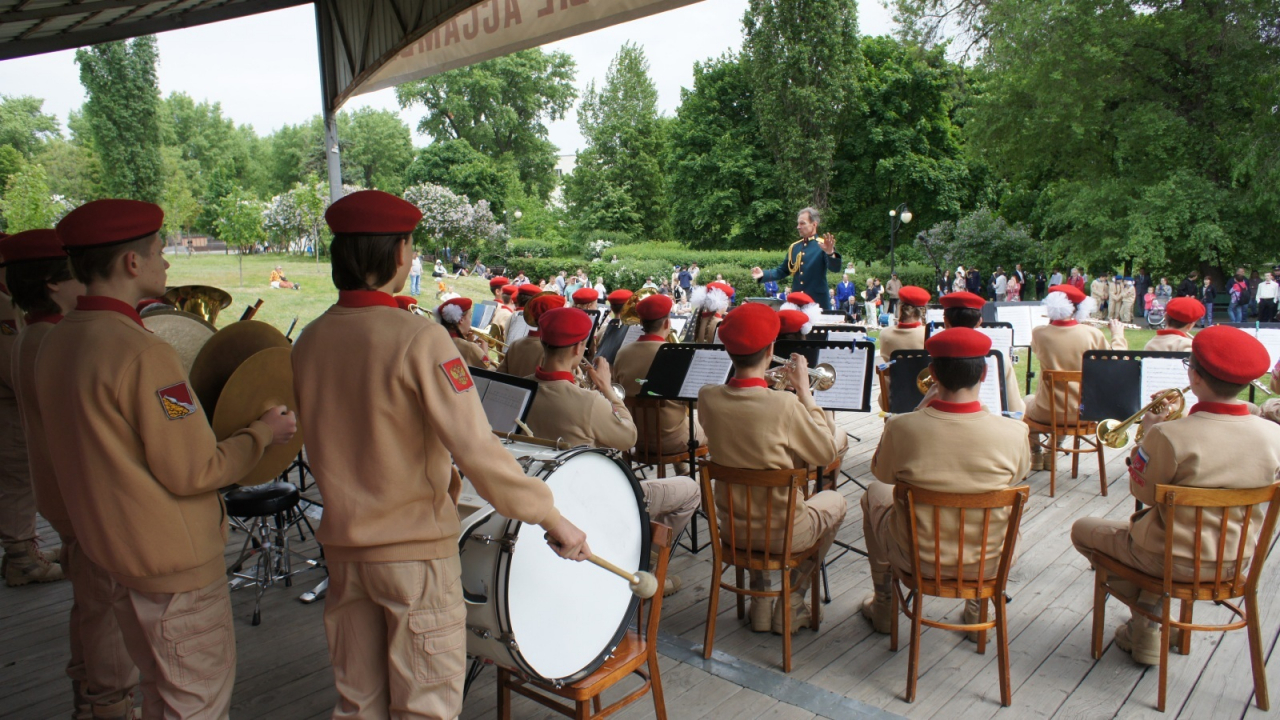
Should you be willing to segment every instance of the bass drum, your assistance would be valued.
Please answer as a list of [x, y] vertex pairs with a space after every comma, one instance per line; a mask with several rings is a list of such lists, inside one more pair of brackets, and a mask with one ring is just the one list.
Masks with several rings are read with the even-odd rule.
[[[624, 580], [588, 562], [574, 562], [558, 557], [544, 540], [542, 529], [503, 517], [486, 504], [463, 519], [460, 546], [463, 591], [467, 610], [467, 655], [494, 661], [497, 665], [557, 686], [575, 682], [599, 668], [619, 643], [635, 613], [638, 601]], [[511, 441], [507, 447], [531, 477], [541, 478], [552, 489], [558, 511], [585, 532], [592, 552], [624, 568], [648, 569], [650, 549], [649, 519], [638, 480], [615, 451], [583, 448], [560, 451], [534, 444]]]

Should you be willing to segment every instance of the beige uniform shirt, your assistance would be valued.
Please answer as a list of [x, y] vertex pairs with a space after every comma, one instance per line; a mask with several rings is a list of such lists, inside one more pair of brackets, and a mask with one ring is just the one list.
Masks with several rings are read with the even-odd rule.
[[877, 342], [877, 365], [887, 362], [891, 359], [892, 352], [899, 350], [924, 350], [925, 336], [925, 327], [921, 324], [910, 327], [894, 326], [881, 330]]
[[609, 399], [596, 390], [580, 388], [573, 381], [562, 379], [548, 380], [533, 376], [529, 379], [539, 380], [539, 388], [528, 414], [527, 424], [537, 437], [552, 440], [562, 440], [574, 446], [585, 446], [616, 449], [622, 451], [630, 450], [635, 444], [637, 432], [630, 413], [620, 399]]
[[[659, 437], [645, 437], [645, 427], [638, 427], [640, 444], [650, 450], [662, 450], [668, 452], [682, 452], [687, 448], [689, 436], [688, 413], [686, 404], [676, 401], [661, 401], [659, 412]], [[661, 341], [648, 341], [643, 339], [620, 349], [612, 368], [614, 380], [624, 387], [628, 398], [635, 398], [640, 394], [642, 387], [637, 381], [646, 378], [657, 351], [666, 343]]]
[[[714, 462], [723, 466], [756, 470], [826, 467], [837, 457], [833, 428], [823, 410], [814, 403], [811, 396], [802, 401], [796, 394], [759, 387], [737, 387], [728, 384], [704, 387], [699, 394], [698, 409], [707, 438], [708, 449]], [[765, 536], [765, 519], [762, 510], [772, 492], [774, 515], [769, 521], [777, 536], [769, 539], [772, 549], [780, 551], [786, 522], [785, 511], [788, 498], [785, 490], [732, 488], [735, 534], [744, 544], [748, 535], [745, 520], [748, 493], [755, 518], [751, 530], [752, 542], [759, 546]], [[817, 534], [802, 498], [797, 497], [794, 534], [798, 537], [812, 537]], [[729, 517], [729, 493], [717, 484], [714, 491], [719, 520], [727, 538]]]
[[1100, 278], [1097, 278], [1090, 283], [1090, 293], [1093, 298], [1098, 301], [1099, 305], [1104, 301], [1108, 299], [1109, 288], [1109, 284]]
[[145, 329], [127, 304], [110, 299], [81, 297], [80, 307], [120, 307], [120, 311], [76, 309], [48, 333], [38, 352], [35, 387], [41, 407], [44, 432], [52, 451], [53, 469], [76, 535], [89, 557], [126, 587], [153, 593], [178, 593], [199, 590], [226, 576], [223, 555], [227, 539], [227, 518], [218, 489], [240, 481], [255, 465], [272, 439], [272, 429], [258, 421], [218, 443], [174, 348]]
[[[892, 485], [901, 481], [922, 489], [940, 492], [975, 494], [1005, 489], [1024, 480], [1031, 466], [1027, 426], [1021, 421], [996, 416], [979, 407], [976, 412], [949, 412], [932, 405], [916, 412], [889, 417], [871, 464], [872, 473], [879, 481]], [[959, 511], [941, 510], [941, 563], [954, 569], [959, 558]], [[966, 511], [964, 546], [966, 571], [977, 575], [982, 529], [982, 511]], [[922, 574], [932, 577], [934, 571], [923, 566], [935, 562], [933, 508], [917, 508], [916, 520], [921, 548]], [[985, 568], [988, 577], [996, 572], [1008, 519], [1007, 511], [992, 511]], [[906, 558], [910, 544], [910, 527], [906, 505], [898, 505], [894, 510], [893, 539]]]
[[1192, 336], [1180, 330], [1157, 330], [1157, 335], [1145, 344], [1144, 350], [1149, 351], [1182, 352], [1190, 352], [1193, 340]]
[[[1044, 382], [1043, 370], [1079, 371], [1082, 367], [1083, 353], [1090, 350], [1127, 349], [1127, 341], [1122, 337], [1109, 343], [1102, 332], [1093, 326], [1081, 324], [1063, 325], [1050, 324], [1032, 329], [1031, 350], [1039, 361], [1042, 372], [1039, 381], [1041, 389], [1027, 405], [1026, 417], [1044, 423], [1049, 422], [1049, 397]], [[1060, 420], [1065, 420], [1068, 414], [1065, 407], [1066, 393], [1059, 390], [1056, 400]], [[1072, 391], [1072, 400], [1078, 405], [1078, 391]], [[1074, 410], [1069, 414], [1075, 416]]]
[[538, 336], [525, 336], [510, 346], [502, 361], [498, 364], [497, 371], [519, 377], [525, 377], [533, 374], [540, 365], [544, 355], [544, 349]]
[[335, 305], [310, 324], [299, 337], [292, 356], [300, 426], [306, 429], [309, 461], [326, 507], [317, 535], [329, 559], [346, 562], [429, 560], [455, 556], [460, 526], [456, 508], [448, 493], [454, 462], [479, 493], [505, 517], [550, 527], [560, 518], [547, 485], [526, 475], [490, 428], [469, 372], [444, 328], [390, 306], [373, 304], [362, 307]]
[[477, 344], [461, 337], [451, 337], [456, 349], [469, 367], [478, 368], [486, 368], [486, 355]]
[[506, 306], [500, 304], [496, 309], [491, 320], [491, 327], [502, 328], [504, 334], [513, 311]]
[[[1223, 406], [1199, 404], [1185, 418], [1158, 424], [1145, 434], [1141, 447], [1133, 451], [1130, 461], [1130, 490], [1134, 497], [1148, 506], [1131, 516], [1131, 537], [1138, 547], [1162, 557], [1169, 520], [1165, 509], [1155, 506], [1155, 486], [1159, 484], [1209, 488], [1258, 488], [1274, 482], [1280, 469], [1280, 425], [1247, 414], [1237, 415], [1220, 412]], [[1195, 531], [1195, 513], [1191, 508], [1178, 511], [1173, 553], [1176, 560], [1190, 562], [1193, 558]], [[1201, 559], [1207, 563], [1217, 563], [1222, 512], [1207, 508], [1203, 515]], [[1229, 522], [1224, 559], [1234, 561], [1240, 539], [1241, 525], [1238, 510]], [[1250, 520], [1248, 542], [1252, 543], [1261, 525], [1263, 513], [1258, 507]]]
[[24, 434], [28, 451], [30, 473], [38, 510], [64, 540], [74, 536], [74, 531], [55, 477], [49, 445], [44, 432], [42, 407], [36, 396], [36, 359], [43, 340], [54, 327], [54, 322], [36, 322], [26, 326], [19, 335], [13, 349], [12, 372], [22, 417]]

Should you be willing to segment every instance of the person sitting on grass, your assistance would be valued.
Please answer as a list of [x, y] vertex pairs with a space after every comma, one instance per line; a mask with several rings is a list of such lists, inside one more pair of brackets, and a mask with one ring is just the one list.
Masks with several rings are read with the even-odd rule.
[[269, 282], [271, 287], [275, 289], [289, 289], [300, 290], [300, 284], [293, 283], [288, 281], [282, 270], [282, 266], [277, 266], [271, 271]]

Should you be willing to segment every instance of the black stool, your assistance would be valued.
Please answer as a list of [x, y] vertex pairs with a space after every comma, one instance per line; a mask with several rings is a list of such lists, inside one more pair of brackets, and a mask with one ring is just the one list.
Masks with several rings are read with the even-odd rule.
[[[292, 576], [318, 566], [318, 562], [292, 550], [289, 546], [289, 531], [296, 526], [303, 540], [302, 524], [314, 534], [308, 519], [299, 508], [301, 497], [298, 488], [292, 483], [278, 481], [255, 486], [238, 488], [225, 492], [224, 499], [228, 515], [237, 529], [245, 532], [247, 536], [239, 556], [227, 572], [234, 578], [231, 582], [231, 590], [255, 585], [257, 589], [252, 625], [259, 625], [261, 620], [260, 603], [266, 588], [281, 580], [287, 587], [292, 585]], [[294, 555], [303, 562], [304, 567], [294, 571]], [[243, 572], [245, 563], [256, 557], [251, 571]]]

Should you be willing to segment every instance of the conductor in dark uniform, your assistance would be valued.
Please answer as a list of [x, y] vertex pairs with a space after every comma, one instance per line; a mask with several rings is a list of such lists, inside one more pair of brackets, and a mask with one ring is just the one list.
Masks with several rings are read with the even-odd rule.
[[835, 237], [829, 233], [819, 239], [817, 233], [821, 215], [817, 209], [810, 207], [799, 212], [797, 220], [797, 229], [800, 239], [789, 247], [786, 258], [777, 268], [765, 271], [758, 267], [752, 268], [752, 277], [758, 282], [779, 281], [792, 275], [792, 292], [803, 292], [815, 299], [826, 310], [831, 310], [827, 278], [827, 272], [841, 272], [842, 260], [840, 254], [835, 252]]

